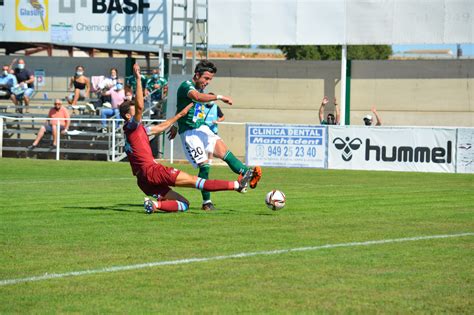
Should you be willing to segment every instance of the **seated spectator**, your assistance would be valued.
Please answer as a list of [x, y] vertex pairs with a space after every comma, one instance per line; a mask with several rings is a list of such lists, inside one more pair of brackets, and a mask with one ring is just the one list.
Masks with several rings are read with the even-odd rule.
[[60, 128], [61, 134], [67, 133], [70, 123], [70, 116], [66, 108], [62, 107], [62, 103], [60, 99], [56, 99], [54, 102], [54, 106], [49, 110], [48, 118], [64, 118], [59, 120], [49, 120], [40, 128], [37, 136], [32, 145], [26, 147], [31, 150], [35, 149], [38, 145], [46, 132], [52, 133], [52, 143], [51, 148], [56, 148], [57, 144], [57, 124], [60, 123]]
[[[375, 106], [372, 106], [371, 110], [372, 112], [375, 116], [377, 121], [375, 125], [376, 126], [380, 126], [382, 125], [380, 116], [378, 114], [376, 110]], [[363, 119], [365, 125], [367, 126], [371, 126], [373, 122], [373, 117], [370, 115], [365, 115]]]
[[145, 90], [146, 95], [150, 95], [151, 100], [157, 102], [164, 100], [166, 98], [166, 94], [168, 89], [168, 82], [165, 78], [161, 77], [160, 76], [160, 72], [159, 68], [157, 68], [152, 70], [152, 74], [150, 78], [147, 80], [146, 87], [146, 92]]
[[7, 65], [3, 65], [2, 69], [2, 73], [0, 75], [0, 99], [10, 99], [11, 97], [11, 89], [15, 86], [17, 85], [17, 80], [15, 76], [16, 75], [11, 74], [10, 71], [10, 67]]
[[72, 89], [73, 93], [70, 94], [67, 98], [67, 100], [70, 105], [76, 105], [78, 100], [84, 100], [85, 98], [89, 98], [90, 88], [90, 81], [84, 74], [84, 66], [77, 66], [75, 70], [76, 71], [74, 76], [70, 78], [69, 89]]
[[94, 106], [97, 108], [102, 107], [104, 103], [111, 103], [111, 96], [109, 95], [104, 94], [104, 92], [106, 92], [110, 90], [111, 89], [115, 88], [116, 85], [118, 80], [118, 70], [115, 68], [111, 68], [110, 71], [109, 76], [104, 77], [104, 79], [99, 82], [98, 87], [98, 99]]
[[[119, 80], [114, 88], [109, 89], [109, 91], [103, 93], [107, 95], [111, 97], [111, 108], [103, 108], [101, 112], [101, 116], [102, 120], [101, 122], [102, 126], [102, 133], [107, 133], [107, 123], [106, 118], [114, 117], [116, 119], [121, 119], [120, 116], [119, 107], [126, 99], [123, 82]], [[117, 130], [119, 126], [119, 121], [114, 121], [115, 127]]]
[[[29, 106], [30, 100], [34, 92], [34, 82], [35, 78], [33, 72], [26, 68], [25, 60], [19, 59], [16, 67], [14, 71], [14, 75], [16, 76], [18, 86], [21, 88], [21, 92], [13, 93], [11, 94], [11, 98], [14, 104], [18, 107], [18, 98], [21, 94], [25, 106]], [[28, 112], [28, 109], [25, 110]]]
[[338, 125], [340, 122], [340, 111], [337, 102], [336, 98], [334, 98], [334, 109], [335, 115], [332, 113], [328, 113], [328, 114], [325, 121], [324, 116], [325, 106], [329, 103], [329, 99], [326, 95], [322, 100], [321, 105], [319, 109], [319, 116], [320, 124], [323, 125]]

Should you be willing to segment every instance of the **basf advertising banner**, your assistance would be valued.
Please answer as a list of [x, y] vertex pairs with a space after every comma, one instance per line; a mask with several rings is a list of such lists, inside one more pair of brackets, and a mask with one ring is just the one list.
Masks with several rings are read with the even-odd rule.
[[280, 167], [325, 168], [326, 152], [326, 127], [319, 126], [299, 125], [279, 125], [257, 124], [248, 124], [246, 130], [246, 163], [250, 165], [254, 165]]
[[474, 128], [458, 128], [457, 149], [457, 173], [474, 173]]
[[47, 42], [63, 44], [164, 44], [167, 37], [167, 0], [122, 0], [118, 1], [104, 0], [9, 0], [0, 2], [0, 40], [16, 42]]
[[331, 126], [328, 130], [328, 169], [381, 170], [428, 172], [455, 172], [456, 154], [456, 129], [442, 128], [438, 129], [424, 128], [396, 128], [374, 127], [355, 127]]

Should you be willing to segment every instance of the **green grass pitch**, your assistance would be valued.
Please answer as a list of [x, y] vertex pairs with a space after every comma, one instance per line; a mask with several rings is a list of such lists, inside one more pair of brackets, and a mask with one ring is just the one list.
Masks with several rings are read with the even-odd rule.
[[[200, 192], [189, 189], [177, 189], [192, 201], [189, 213], [145, 215], [142, 206], [144, 196], [138, 188], [128, 163], [0, 159], [0, 281], [38, 276], [165, 261], [222, 256], [244, 253], [367, 241], [474, 232], [474, 175], [263, 168], [264, 176], [257, 188], [243, 195], [233, 192], [214, 193], [212, 198], [219, 210], [210, 214], [200, 210]], [[0, 313], [251, 313], [474, 313], [474, 238], [473, 234], [459, 237], [359, 246], [334, 247], [324, 249], [187, 263], [113, 272], [103, 272], [12, 284], [0, 285]], [[273, 189], [281, 189], [287, 195], [287, 206], [282, 210], [274, 213], [264, 205], [264, 194]], [[213, 167], [210, 178], [235, 179], [234, 175], [225, 167]], [[197, 173], [190, 166], [177, 165], [186, 172]]]

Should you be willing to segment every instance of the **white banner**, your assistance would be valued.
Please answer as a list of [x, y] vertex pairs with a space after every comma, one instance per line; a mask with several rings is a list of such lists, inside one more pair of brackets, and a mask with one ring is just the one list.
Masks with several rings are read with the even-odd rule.
[[378, 170], [429, 172], [455, 172], [456, 152], [456, 129], [440, 128], [397, 128], [375, 127], [354, 127], [331, 126], [328, 130], [328, 168], [333, 169]]
[[[419, 44], [424, 43], [437, 44], [474, 43], [474, 6], [471, 0], [286, 0], [209, 0], [208, 21], [209, 45], [233, 45], [238, 44], [301, 45]], [[169, 43], [171, 20], [171, 0], [6, 0], [0, 3], [0, 41], [78, 44], [115, 44], [119, 45], [142, 44], [155, 45]], [[192, 1], [188, 1], [188, 19], [193, 15]], [[183, 17], [182, 7], [175, 7], [176, 17]], [[178, 29], [182, 23], [175, 23]], [[206, 11], [200, 6], [199, 12]], [[199, 5], [205, 1], [196, 1]], [[182, 28], [174, 31], [182, 32]], [[207, 17], [197, 16], [202, 19]]]
[[246, 130], [246, 164], [251, 165], [270, 166], [277, 167], [324, 168], [326, 159], [326, 141], [327, 137], [326, 132], [326, 127], [305, 125], [276, 125], [254, 124], [248, 124]]
[[456, 161], [457, 169], [457, 173], [474, 173], [474, 128], [459, 128], [457, 136], [457, 157]]

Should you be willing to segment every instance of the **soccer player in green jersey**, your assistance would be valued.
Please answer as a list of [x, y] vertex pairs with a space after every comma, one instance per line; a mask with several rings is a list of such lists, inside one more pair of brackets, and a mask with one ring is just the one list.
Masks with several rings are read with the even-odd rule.
[[[216, 157], [225, 161], [233, 172], [242, 176], [252, 171], [252, 177], [250, 181], [250, 187], [255, 188], [262, 175], [262, 171], [260, 167], [250, 168], [237, 159], [219, 136], [213, 133], [205, 123], [204, 104], [209, 102], [219, 100], [232, 106], [232, 98], [221, 95], [208, 94], [202, 92], [211, 81], [217, 71], [216, 66], [211, 62], [207, 60], [202, 60], [197, 64], [193, 78], [189, 80], [182, 82], [177, 91], [177, 112], [179, 112], [193, 101], [196, 105], [190, 109], [187, 115], [178, 120], [179, 133], [183, 144], [183, 149], [188, 160], [193, 166], [199, 168], [199, 177], [208, 179], [212, 157]], [[202, 190], [203, 200], [202, 210], [214, 210], [215, 208], [210, 198], [210, 193]], [[176, 135], [176, 129], [172, 129], [171, 134], [171, 138]]]

